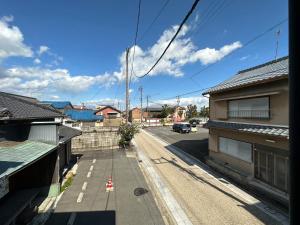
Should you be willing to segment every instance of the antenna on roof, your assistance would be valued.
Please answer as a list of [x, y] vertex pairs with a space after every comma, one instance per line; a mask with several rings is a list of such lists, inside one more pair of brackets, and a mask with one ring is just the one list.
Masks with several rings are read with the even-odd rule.
[[278, 46], [279, 39], [280, 33], [280, 28], [276, 33], [276, 45], [275, 56], [275, 60], [277, 60]]

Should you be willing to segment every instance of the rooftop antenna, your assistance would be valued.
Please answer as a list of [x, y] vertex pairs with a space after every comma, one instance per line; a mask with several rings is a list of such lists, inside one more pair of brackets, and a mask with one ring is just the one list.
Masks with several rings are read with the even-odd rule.
[[275, 56], [275, 60], [277, 60], [278, 49], [278, 45], [280, 33], [280, 28], [276, 33], [276, 47]]

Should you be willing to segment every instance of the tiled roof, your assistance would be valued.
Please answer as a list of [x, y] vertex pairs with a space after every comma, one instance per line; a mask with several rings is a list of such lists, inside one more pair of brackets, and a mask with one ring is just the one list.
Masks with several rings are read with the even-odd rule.
[[109, 106], [105, 106], [101, 108], [96, 110], [96, 112], [100, 112], [104, 110], [104, 109], [111, 108], [111, 109], [120, 113], [122, 112], [116, 108], [112, 106], [108, 105]]
[[276, 126], [272, 125], [254, 124], [241, 123], [233, 122], [228, 122], [212, 120], [209, 120], [205, 125], [205, 127], [210, 128], [219, 128], [230, 129], [239, 131], [244, 132], [254, 133], [261, 134], [276, 136], [284, 137], [288, 138], [289, 136], [289, 127], [287, 126]]
[[0, 92], [0, 109], [2, 109], [3, 114], [5, 111], [6, 116], [0, 116], [0, 120], [16, 120], [23, 119], [21, 120], [34, 119], [45, 119], [50, 118], [63, 117], [63, 114], [62, 114], [57, 111], [47, 107], [34, 102], [25, 100], [25, 98], [20, 98], [5, 92]]
[[289, 71], [288, 64], [288, 57], [282, 57], [284, 58], [277, 59], [261, 65], [241, 71], [229, 79], [207, 90], [202, 94], [209, 94], [219, 92], [244, 86], [256, 83], [268, 81], [268, 80], [279, 79], [283, 77], [287, 77]]
[[96, 121], [101, 121], [103, 120], [103, 116], [99, 115], [95, 115], [96, 111], [94, 110], [77, 110], [73, 109], [71, 110], [67, 110], [65, 111], [65, 115], [69, 116], [72, 120], [81, 121], [91, 121], [89, 122]]
[[19, 144], [7, 147], [0, 147], [0, 156], [1, 160], [0, 167], [0, 178], [4, 176], [9, 175], [15, 172], [38, 159], [51, 151], [55, 149], [56, 145], [33, 141], [26, 141]]
[[74, 137], [81, 135], [82, 132], [81, 131], [67, 126], [61, 125], [60, 125], [58, 129], [59, 139], [60, 137], [59, 141], [62, 142], [64, 142]]
[[63, 109], [67, 106], [70, 105], [72, 108], [72, 105], [70, 101], [41, 101], [41, 103], [49, 104], [53, 107], [57, 109]]

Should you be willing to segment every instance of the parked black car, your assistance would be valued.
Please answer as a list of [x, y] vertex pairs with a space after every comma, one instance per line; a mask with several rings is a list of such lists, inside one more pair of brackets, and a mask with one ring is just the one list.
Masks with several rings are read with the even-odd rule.
[[183, 133], [189, 133], [191, 132], [191, 128], [190, 124], [184, 123], [175, 123], [173, 126], [173, 131]]

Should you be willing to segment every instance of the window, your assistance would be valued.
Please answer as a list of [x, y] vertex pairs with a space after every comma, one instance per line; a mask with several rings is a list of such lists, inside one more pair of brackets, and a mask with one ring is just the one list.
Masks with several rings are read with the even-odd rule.
[[237, 100], [233, 100], [229, 101], [228, 108], [228, 114], [229, 118], [255, 118], [268, 119], [269, 117], [269, 97], [262, 97], [258, 98], [245, 99]]
[[227, 138], [219, 137], [219, 150], [224, 153], [235, 157], [248, 162], [252, 162], [252, 144], [244, 142], [231, 139]]
[[259, 150], [255, 149], [254, 152], [254, 172], [256, 178], [271, 185], [276, 187], [281, 190], [286, 191], [288, 190], [288, 157], [279, 155], [273, 152], [267, 151], [261, 151], [262, 147], [258, 147], [261, 149]]

